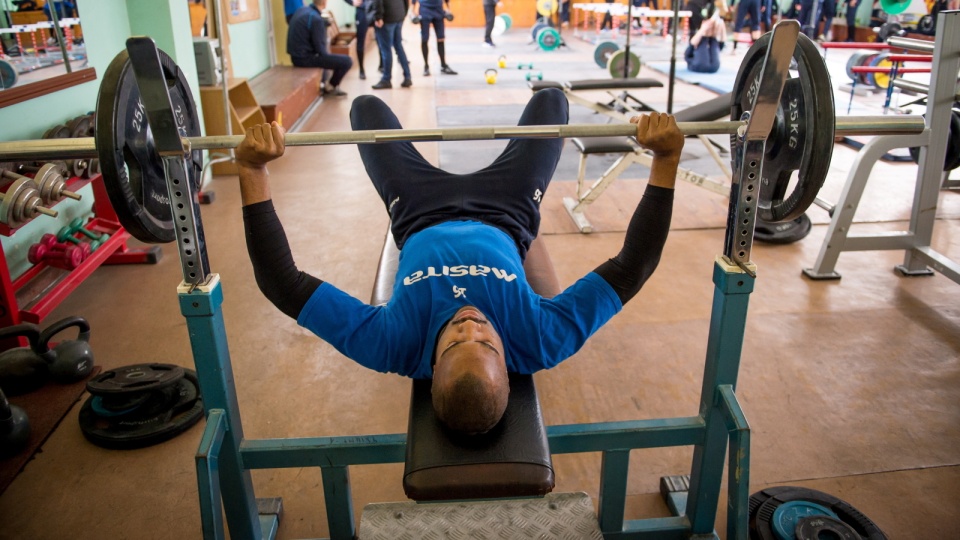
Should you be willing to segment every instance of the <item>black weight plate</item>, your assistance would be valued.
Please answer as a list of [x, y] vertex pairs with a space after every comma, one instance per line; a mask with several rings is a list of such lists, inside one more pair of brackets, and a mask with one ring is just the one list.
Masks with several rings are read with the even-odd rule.
[[[162, 161], [157, 151], [127, 51], [119, 53], [105, 71], [98, 96], [95, 135], [100, 167], [108, 196], [121, 224], [137, 239], [151, 243], [164, 243], [175, 241], [174, 224]], [[181, 137], [200, 136], [199, 119], [193, 97], [184, 74], [168, 55], [158, 50], [162, 68]], [[202, 166], [202, 150], [193, 150], [187, 163], [189, 180], [195, 191], [199, 191]]]
[[832, 518], [828, 516], [811, 516], [798, 521], [795, 533], [797, 540], [815, 540], [826, 539], [849, 540], [861, 540], [860, 536], [853, 527], [837, 519]]
[[778, 540], [772, 529], [770, 520], [778, 506], [791, 501], [807, 501], [819, 504], [832, 510], [839, 518], [843, 522], [849, 525], [865, 540], [887, 540], [886, 535], [868, 518], [847, 502], [826, 493], [811, 489], [791, 486], [778, 486], [765, 489], [751, 495], [748, 506], [749, 510], [748, 520], [751, 540]]
[[[949, 132], [944, 167], [944, 171], [950, 171], [960, 166], [960, 114], [955, 110], [951, 112], [951, 120], [949, 126]], [[909, 152], [912, 159], [915, 163], [919, 161], [919, 157], [920, 147], [910, 147]]]
[[103, 372], [87, 382], [86, 387], [91, 394], [103, 396], [114, 396], [122, 394], [135, 394], [162, 389], [176, 384], [184, 375], [184, 368], [170, 364], [153, 363], [127, 366]]
[[[203, 417], [204, 409], [195, 372], [186, 369], [184, 376], [170, 392], [172, 397], [162, 399], [166, 401], [160, 407], [142, 415], [140, 410], [133, 414], [115, 417], [103, 417], [96, 414], [92, 407], [92, 400], [97, 396], [91, 396], [83, 405], [79, 414], [79, 423], [84, 436], [91, 442], [102, 447], [114, 449], [133, 449], [146, 447], [168, 440], [185, 431], [195, 424]], [[155, 394], [167, 393], [163, 391]]]
[[917, 31], [923, 34], [932, 36], [935, 35], [935, 29], [936, 21], [934, 16], [927, 14], [920, 18], [917, 24]]
[[804, 213], [799, 217], [791, 221], [775, 223], [770, 223], [760, 219], [756, 219], [755, 232], [755, 239], [761, 242], [773, 244], [786, 244], [795, 242], [804, 238], [811, 232], [812, 224], [808, 216]]
[[[814, 43], [804, 35], [799, 34], [793, 58], [797, 65], [785, 82], [775, 123], [766, 142], [761, 177], [758, 216], [768, 222], [789, 221], [800, 217], [813, 202], [826, 178], [833, 152], [835, 131], [835, 112], [832, 85], [828, 71]], [[755, 86], [763, 66], [763, 61], [772, 33], [762, 35], [747, 52], [740, 67], [734, 87], [731, 114], [731, 120], [739, 121], [752, 105], [749, 89]], [[793, 189], [788, 195], [787, 190], [793, 182], [794, 171], [798, 172]], [[732, 135], [730, 140], [735, 144], [736, 135]]]

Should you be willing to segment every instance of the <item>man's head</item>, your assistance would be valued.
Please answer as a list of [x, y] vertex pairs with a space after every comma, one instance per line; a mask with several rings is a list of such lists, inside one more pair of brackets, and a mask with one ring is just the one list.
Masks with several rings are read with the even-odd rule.
[[502, 340], [487, 318], [478, 309], [468, 306], [457, 311], [451, 319], [441, 330], [437, 340], [432, 388], [433, 405], [439, 419], [451, 429], [470, 434], [484, 433], [494, 427], [500, 419], [506, 407], [509, 390], [509, 382], [507, 374]]
[[318, 9], [322, 10], [326, 8], [327, 0], [313, 0], [313, 3]]

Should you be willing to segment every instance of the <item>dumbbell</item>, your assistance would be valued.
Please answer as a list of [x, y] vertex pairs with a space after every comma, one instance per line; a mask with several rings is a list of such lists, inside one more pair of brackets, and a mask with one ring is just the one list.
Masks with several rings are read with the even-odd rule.
[[533, 79], [542, 80], [542, 72], [528, 72], [525, 76], [526, 80], [529, 81]]
[[[41, 332], [36, 351], [47, 364], [50, 374], [55, 381], [62, 383], [69, 383], [83, 379], [93, 370], [94, 364], [93, 354], [89, 344], [90, 332], [90, 326], [85, 318], [77, 316], [72, 316], [53, 323]], [[74, 340], [63, 340], [54, 347], [50, 348], [51, 338], [62, 331], [73, 326], [78, 327], [78, 337]]]
[[488, 68], [484, 73], [485, 79], [488, 84], [495, 84], [496, 82], [498, 71], [492, 68]]
[[[47, 163], [39, 167], [21, 164], [17, 167], [18, 173], [34, 173], [33, 181], [39, 189], [41, 198], [45, 204], [58, 202], [64, 198], [69, 198], [80, 201], [82, 197], [77, 193], [67, 190], [64, 175], [68, 173], [57, 163]], [[4, 171], [3, 176], [13, 179], [13, 175], [22, 176], [14, 172]]]
[[527, 69], [531, 70], [535, 68], [534, 67], [533, 63], [529, 63], [525, 64], [521, 63], [517, 65], [517, 69]]
[[12, 456], [20, 452], [27, 444], [30, 434], [30, 427], [27, 415], [23, 409], [15, 405], [10, 404], [4, 393], [0, 389], [0, 458]]
[[72, 270], [78, 267], [88, 255], [90, 251], [89, 243], [80, 244], [85, 247], [74, 245], [56, 243], [57, 247], [62, 246], [62, 249], [49, 247], [41, 243], [36, 243], [31, 245], [28, 251], [28, 261], [33, 264], [38, 264], [44, 262], [51, 266], [68, 270]]
[[445, 19], [452, 22], [454, 20], [454, 16], [451, 11], [447, 11], [445, 10], [443, 14], [444, 19]]
[[0, 194], [0, 222], [4, 223], [11, 227], [17, 227], [31, 220], [40, 214], [56, 217], [59, 213], [42, 205], [43, 201], [37, 188], [32, 179], [21, 176], [10, 185], [5, 194]]
[[95, 242], [97, 242], [96, 246], [91, 246], [93, 251], [109, 238], [107, 233], [99, 234], [90, 231], [83, 227], [83, 222], [81, 218], [75, 218], [66, 226], [60, 229], [57, 235], [57, 239], [62, 242], [71, 242], [79, 245], [82, 241], [72, 235], [78, 232], [89, 238]]
[[412, 24], [420, 24], [421, 20], [421, 19], [420, 15], [416, 14], [414, 14], [410, 19]]

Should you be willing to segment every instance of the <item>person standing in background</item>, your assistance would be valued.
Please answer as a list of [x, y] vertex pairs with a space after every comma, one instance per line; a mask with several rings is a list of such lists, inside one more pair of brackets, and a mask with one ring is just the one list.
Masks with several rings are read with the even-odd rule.
[[300, 8], [304, 7], [303, 0], [284, 0], [284, 5], [285, 19], [288, 25], [294, 13]]
[[395, 48], [403, 73], [403, 80], [400, 86], [406, 88], [412, 86], [410, 67], [403, 47], [401, 34], [403, 21], [409, 8], [409, 0], [366, 0], [373, 2], [375, 31], [383, 67], [382, 79], [371, 87], [375, 89], [388, 89], [393, 87], [391, 82], [393, 59], [393, 51]]
[[492, 32], [494, 25], [496, 7], [499, 3], [498, 0], [483, 0], [483, 6], [485, 21], [485, 33], [483, 47], [496, 47], [492, 40]]
[[857, 8], [859, 4], [858, 0], [846, 0], [846, 17], [847, 33], [846, 42], [852, 42], [856, 41], [855, 36], [856, 18]]
[[442, 73], [452, 75], [458, 74], [446, 63], [445, 54], [445, 15], [444, 2], [449, 9], [449, 0], [413, 0], [414, 12], [418, 16], [421, 29], [421, 47], [424, 63], [423, 76], [429, 76], [429, 46], [430, 26], [433, 25], [437, 41], [437, 49], [440, 60]]
[[366, 37], [370, 22], [368, 18], [367, 4], [373, 0], [344, 0], [347, 4], [356, 8], [355, 18], [356, 22], [356, 48], [357, 62], [359, 69], [359, 78], [362, 80], [366, 79], [364, 64]]

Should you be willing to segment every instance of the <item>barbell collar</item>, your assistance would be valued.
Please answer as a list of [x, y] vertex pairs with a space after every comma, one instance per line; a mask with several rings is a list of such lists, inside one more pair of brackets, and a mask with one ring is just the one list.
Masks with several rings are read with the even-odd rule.
[[[371, 144], [406, 141], [415, 142], [509, 139], [632, 136], [636, 134], [635, 124], [586, 124], [527, 126], [489, 126], [479, 127], [294, 133], [285, 134], [286, 146], [301, 146], [355, 144]], [[94, 158], [98, 157], [94, 137], [0, 142], [0, 161], [28, 161], [32, 160]], [[922, 132], [925, 126], [923, 117], [918, 115], [904, 116], [842, 116], [836, 118], [836, 132], [845, 136], [862, 135], [915, 134]], [[734, 134], [745, 123], [737, 121], [714, 121], [710, 122], [678, 122], [678, 127], [684, 135]], [[234, 149], [243, 139], [243, 135], [192, 137], [182, 139], [186, 150]]]
[[892, 36], [887, 39], [886, 43], [892, 48], [900, 48], [919, 52], [934, 53], [935, 42], [928, 41], [910, 38]]

